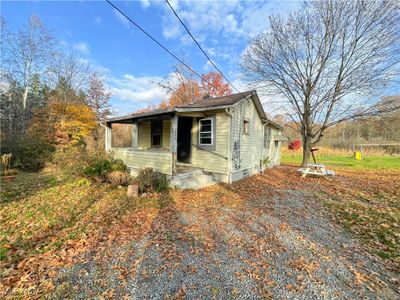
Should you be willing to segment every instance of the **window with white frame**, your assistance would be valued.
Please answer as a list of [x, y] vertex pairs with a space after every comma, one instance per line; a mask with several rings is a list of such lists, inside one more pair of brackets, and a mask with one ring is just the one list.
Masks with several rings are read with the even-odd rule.
[[213, 126], [214, 126], [212, 118], [206, 118], [199, 120], [199, 144], [202, 145], [213, 145]]

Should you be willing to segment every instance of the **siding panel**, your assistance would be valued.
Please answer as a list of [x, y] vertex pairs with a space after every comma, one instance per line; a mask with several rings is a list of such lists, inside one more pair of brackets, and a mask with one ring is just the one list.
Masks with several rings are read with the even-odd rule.
[[169, 175], [172, 175], [172, 153], [164, 151], [135, 151], [131, 149], [125, 149], [113, 149], [114, 157], [120, 159], [130, 168], [138, 169], [143, 168], [149, 167], [158, 172]]
[[192, 165], [196, 167], [203, 168], [207, 172], [213, 172], [223, 174], [228, 174], [228, 148], [227, 146], [229, 142], [229, 118], [225, 112], [217, 112], [215, 115], [216, 119], [216, 123], [215, 138], [216, 146], [215, 151], [207, 151], [196, 147], [198, 138], [198, 125], [197, 118], [193, 118], [192, 137]]
[[[232, 152], [233, 150], [235, 141], [240, 143], [240, 156], [239, 164], [232, 161], [232, 171], [242, 171], [246, 169], [256, 169], [260, 167], [260, 162], [263, 158], [263, 126], [262, 121], [252, 100], [248, 99], [249, 100], [243, 100], [234, 107], [232, 124]], [[243, 124], [244, 120], [248, 120], [249, 134], [243, 134]], [[240, 169], [236, 167], [240, 165]]]
[[[151, 148], [151, 123], [149, 122], [140, 122], [142, 123], [138, 123], [138, 148], [142, 150], [148, 149]], [[162, 139], [162, 147], [166, 149], [169, 149], [170, 145], [170, 134], [171, 120], [167, 119], [169, 120], [163, 120]]]

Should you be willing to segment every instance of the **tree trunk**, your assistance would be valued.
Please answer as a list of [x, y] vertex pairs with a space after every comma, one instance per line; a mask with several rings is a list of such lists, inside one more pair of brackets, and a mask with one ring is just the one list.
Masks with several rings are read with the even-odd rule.
[[312, 137], [306, 134], [302, 136], [303, 144], [303, 153], [302, 162], [301, 166], [304, 167], [308, 164], [310, 155], [310, 151], [312, 147]]

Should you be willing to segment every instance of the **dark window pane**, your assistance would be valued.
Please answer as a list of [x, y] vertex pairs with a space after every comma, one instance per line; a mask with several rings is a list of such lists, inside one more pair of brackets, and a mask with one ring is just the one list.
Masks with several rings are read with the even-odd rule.
[[202, 125], [201, 128], [201, 132], [205, 131], [209, 131], [210, 133], [211, 129], [211, 125]]
[[210, 119], [206, 120], [201, 120], [201, 124], [204, 125], [211, 125], [212, 120]]
[[200, 133], [200, 137], [203, 138], [203, 137], [206, 138], [211, 138], [212, 135], [210, 131], [209, 133]]
[[212, 141], [212, 139], [210, 138], [200, 138], [200, 144], [205, 145], [211, 145]]
[[152, 134], [155, 133], [160, 133], [161, 135], [162, 129], [162, 121], [152, 121], [151, 124], [151, 130]]
[[161, 146], [162, 134], [162, 121], [160, 120], [156, 120], [158, 121], [152, 121], [151, 124], [151, 143], [152, 147], [159, 147]]

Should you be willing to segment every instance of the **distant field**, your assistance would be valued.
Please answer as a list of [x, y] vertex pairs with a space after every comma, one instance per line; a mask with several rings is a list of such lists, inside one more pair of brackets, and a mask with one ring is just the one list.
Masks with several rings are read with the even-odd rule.
[[[317, 162], [319, 162], [327, 165], [343, 167], [348, 167], [356, 169], [400, 169], [400, 156], [375, 156], [363, 157], [362, 161], [356, 160], [352, 156], [330, 155], [322, 155], [320, 156], [316, 155]], [[301, 165], [302, 156], [300, 152], [293, 154], [283, 153], [281, 161], [282, 164], [295, 165]]]

